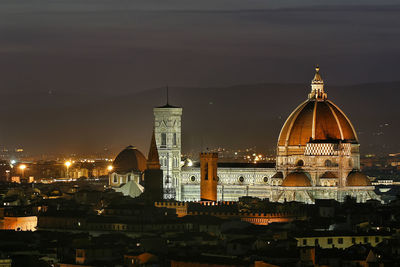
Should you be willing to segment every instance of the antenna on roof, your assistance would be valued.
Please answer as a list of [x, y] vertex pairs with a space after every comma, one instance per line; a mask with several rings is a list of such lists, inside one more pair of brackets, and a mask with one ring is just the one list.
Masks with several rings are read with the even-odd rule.
[[169, 88], [167, 84], [166, 88], [167, 98], [167, 105], [169, 105]]

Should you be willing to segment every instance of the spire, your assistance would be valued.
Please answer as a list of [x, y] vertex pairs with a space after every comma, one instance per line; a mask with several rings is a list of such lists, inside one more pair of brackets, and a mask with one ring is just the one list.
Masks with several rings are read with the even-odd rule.
[[155, 137], [154, 128], [153, 130], [152, 137], [149, 151], [147, 163], [147, 169], [160, 169], [159, 155], [158, 152]]
[[167, 99], [166, 104], [168, 107], [169, 105], [169, 88], [167, 84], [166, 89], [167, 97], [166, 101]]
[[178, 108], [180, 107], [174, 106], [169, 104], [169, 87], [170, 86], [166, 85], [166, 104], [162, 106], [156, 107], [159, 108]]
[[327, 95], [324, 91], [324, 82], [319, 72], [320, 70], [319, 66], [317, 65], [315, 69], [315, 74], [313, 79], [311, 83], [311, 92], [308, 97], [310, 99], [315, 99], [320, 101], [325, 100], [327, 99]]

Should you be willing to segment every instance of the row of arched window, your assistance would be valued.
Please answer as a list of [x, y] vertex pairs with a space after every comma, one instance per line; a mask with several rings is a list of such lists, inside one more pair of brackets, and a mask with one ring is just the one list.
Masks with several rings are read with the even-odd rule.
[[[168, 163], [167, 157], [161, 157], [160, 159], [160, 163], [162, 167], [167, 167]], [[175, 168], [179, 167], [179, 163], [180, 163], [179, 159], [177, 157], [173, 157], [172, 160], [172, 167], [176, 167]]]
[[[116, 173], [113, 177], [113, 183], [118, 183], [118, 176]], [[131, 181], [131, 174], [128, 174], [127, 178], [127, 182]], [[122, 182], [122, 178], [123, 180], [124, 176], [120, 176], [121, 180], [121, 184]]]
[[[242, 176], [241, 175], [238, 179], [238, 182], [243, 183], [245, 180], [246, 179]], [[196, 181], [196, 177], [195, 176], [191, 176], [190, 179], [190, 181], [194, 182]], [[263, 179], [263, 180], [266, 184], [268, 182], [269, 178], [265, 176]], [[217, 180], [219, 183], [219, 176], [217, 176]]]
[[[336, 167], [337, 165], [337, 163], [333, 163], [332, 161], [328, 159], [329, 160], [325, 160], [324, 165], [326, 167]], [[301, 159], [296, 162], [296, 166], [300, 167], [304, 166], [304, 161]], [[352, 159], [350, 159], [348, 160], [348, 164], [351, 168], [353, 164], [353, 163]]]
[[[167, 133], [161, 133], [161, 147], [165, 148], [167, 145]], [[172, 144], [173, 146], [177, 146], [177, 134], [175, 133], [173, 133], [172, 138]]]

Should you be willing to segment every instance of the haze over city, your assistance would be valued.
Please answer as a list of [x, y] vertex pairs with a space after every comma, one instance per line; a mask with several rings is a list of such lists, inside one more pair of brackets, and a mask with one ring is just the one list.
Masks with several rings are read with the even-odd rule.
[[[362, 153], [392, 153], [400, 150], [396, 137], [399, 131], [397, 106], [398, 86], [400, 32], [399, 21], [400, 8], [395, 1], [301, 1], [201, 1], [168, 1], [161, 3], [157, 1], [136, 2], [128, 1], [61, 1], [25, 1], [1, 1], [0, 6], [0, 62], [3, 126], [0, 132], [1, 146], [11, 149], [21, 147], [33, 154], [98, 152], [107, 147], [114, 154], [127, 145], [132, 144], [147, 150], [152, 126], [152, 108], [165, 103], [165, 86], [170, 85], [170, 102], [185, 109], [183, 124], [184, 153], [204, 147], [224, 147], [243, 148], [253, 146], [266, 151], [274, 150], [279, 131], [289, 113], [308, 92], [314, 66], [320, 63], [329, 96], [341, 105], [356, 126], [360, 139], [363, 144]], [[221, 117], [211, 117], [207, 112], [219, 113]], [[208, 106], [199, 114], [195, 109]]]
[[317, 267], [400, 266], [400, 111], [400, 1], [393, 0], [104, 0], [0, 0], [0, 111], [3, 115], [0, 132], [0, 267], [103, 267], [107, 266], [204, 267]]

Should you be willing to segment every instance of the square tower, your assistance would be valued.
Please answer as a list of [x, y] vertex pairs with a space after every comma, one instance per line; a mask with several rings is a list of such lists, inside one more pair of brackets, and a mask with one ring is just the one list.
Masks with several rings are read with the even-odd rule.
[[163, 172], [164, 198], [167, 199], [172, 199], [181, 200], [181, 184], [180, 180], [181, 172], [181, 126], [182, 108], [173, 106], [168, 104], [160, 107], [153, 108], [154, 116], [154, 130], [161, 168]]
[[201, 201], [210, 201], [217, 202], [217, 188], [218, 180], [217, 175], [218, 153], [200, 153], [200, 170], [201, 174], [200, 191], [200, 197]]

